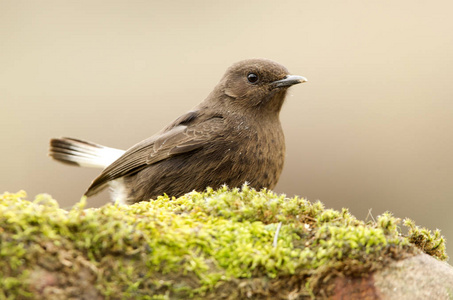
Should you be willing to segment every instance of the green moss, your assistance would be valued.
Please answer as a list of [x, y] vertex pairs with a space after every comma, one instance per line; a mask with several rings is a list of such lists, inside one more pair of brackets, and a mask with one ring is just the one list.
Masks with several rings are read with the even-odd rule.
[[[382, 267], [386, 262], [418, 253], [418, 248], [442, 260], [446, 259], [444, 240], [437, 231], [433, 234], [417, 227], [410, 221], [404, 221], [410, 230], [408, 237], [403, 237], [398, 226], [399, 220], [386, 213], [379, 217], [376, 223], [367, 224], [354, 218], [346, 209], [339, 211], [327, 209], [319, 202], [312, 203], [302, 198], [289, 198], [264, 190], [259, 192], [244, 185], [242, 189], [209, 189], [203, 193], [193, 192], [177, 199], [164, 196], [150, 202], [143, 202], [128, 206], [109, 204], [97, 209], [84, 209], [86, 198], [69, 211], [59, 209], [57, 202], [47, 195], [40, 195], [32, 202], [27, 201], [25, 192], [14, 194], [5, 193], [0, 198], [0, 232], [2, 237], [0, 248], [0, 298], [26, 297], [38, 294], [46, 297], [57, 291], [68, 298], [74, 286], [94, 295], [115, 299], [154, 299], [205, 298], [219, 299], [221, 294], [225, 298], [272, 296], [277, 299], [297, 289], [298, 295], [307, 297], [316, 293], [321, 279], [325, 281], [337, 271], [353, 276]], [[279, 222], [281, 227], [276, 237]]]
[[448, 258], [446, 251], [445, 241], [444, 237], [440, 234], [440, 230], [436, 229], [434, 233], [428, 229], [419, 227], [415, 225], [414, 221], [405, 218], [404, 223], [405, 226], [409, 227], [408, 241], [413, 244], [424, 252], [440, 260], [447, 260]]

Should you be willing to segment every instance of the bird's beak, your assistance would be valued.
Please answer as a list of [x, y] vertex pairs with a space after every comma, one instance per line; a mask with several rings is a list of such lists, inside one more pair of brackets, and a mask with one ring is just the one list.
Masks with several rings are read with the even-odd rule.
[[276, 87], [288, 87], [297, 84], [302, 83], [308, 81], [305, 77], [294, 75], [286, 75], [284, 79], [272, 82], [272, 84]]

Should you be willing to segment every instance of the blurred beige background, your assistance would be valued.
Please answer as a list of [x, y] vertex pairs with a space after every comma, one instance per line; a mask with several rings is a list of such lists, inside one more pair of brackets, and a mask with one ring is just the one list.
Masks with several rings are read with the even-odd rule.
[[[63, 136], [77, 137], [120, 148], [126, 148], [158, 131], [166, 124], [204, 99], [232, 63], [246, 58], [265, 57], [282, 63], [294, 74], [306, 76], [310, 82], [292, 88], [281, 115], [287, 141], [287, 158], [285, 168], [276, 192], [322, 200], [330, 208], [348, 207], [358, 218], [365, 219], [370, 208], [374, 217], [389, 209], [398, 217], [408, 217], [431, 229], [439, 228], [453, 242], [453, 225], [451, 219], [453, 202], [453, 1], [288, 1], [284, 2], [242, 1], [158, 1], [0, 1], [0, 166], [0, 192], [26, 190], [32, 198], [36, 193], [48, 192], [60, 201], [62, 207], [70, 207], [78, 200], [99, 170], [75, 168], [53, 162], [47, 156], [48, 138]], [[108, 201], [108, 193], [89, 200], [91, 205], [98, 206]]]

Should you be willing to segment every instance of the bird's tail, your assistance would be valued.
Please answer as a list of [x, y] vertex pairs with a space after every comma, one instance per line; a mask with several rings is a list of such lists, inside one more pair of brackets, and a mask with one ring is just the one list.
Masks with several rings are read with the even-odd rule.
[[50, 140], [49, 156], [58, 161], [64, 163], [84, 167], [101, 168], [105, 168], [121, 156], [125, 151], [113, 148], [106, 147], [101, 145], [81, 140], [64, 137]]

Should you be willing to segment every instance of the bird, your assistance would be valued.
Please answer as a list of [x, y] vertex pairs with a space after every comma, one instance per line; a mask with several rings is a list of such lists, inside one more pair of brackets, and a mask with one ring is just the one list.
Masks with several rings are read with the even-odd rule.
[[285, 141], [279, 115], [289, 87], [308, 81], [304, 76], [291, 75], [285, 67], [278, 63], [268, 59], [248, 59], [238, 62], [229, 67], [219, 82], [205, 100], [150, 137], [134, 145], [125, 151], [78, 139], [65, 137], [50, 139], [49, 156], [57, 161], [76, 166], [102, 168], [103, 170], [92, 182], [84, 194], [87, 198], [110, 186], [112, 201], [128, 204], [151, 200], [165, 194], [172, 197], [179, 197], [194, 190], [203, 191], [208, 187], [216, 189], [225, 185], [231, 188], [240, 187], [245, 183], [258, 190], [265, 188], [273, 189], [277, 183], [283, 168], [285, 157]]

